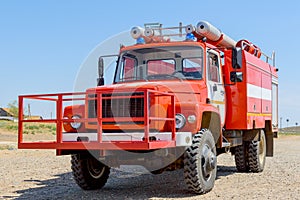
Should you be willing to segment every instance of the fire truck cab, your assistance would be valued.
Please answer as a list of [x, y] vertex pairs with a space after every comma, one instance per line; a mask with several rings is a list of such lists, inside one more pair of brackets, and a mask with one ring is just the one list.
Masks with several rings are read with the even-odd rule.
[[[121, 46], [112, 85], [105, 85], [104, 72], [105, 65], [103, 56], [99, 58], [98, 66], [99, 76], [96, 87], [88, 89], [82, 93], [19, 96], [20, 108], [22, 108], [24, 99], [53, 100], [57, 102], [57, 118], [53, 120], [24, 120], [22, 115], [24, 109], [20, 109], [19, 128], [19, 148], [33, 149], [37, 148], [56, 149], [58, 155], [72, 155], [72, 170], [77, 184], [84, 189], [98, 189], [104, 186], [109, 176], [110, 168], [126, 164], [141, 164], [153, 174], [184, 168], [185, 183], [193, 191], [200, 194], [208, 192], [213, 188], [217, 171], [217, 155], [230, 151], [235, 157], [237, 171], [260, 173], [264, 168], [266, 156], [273, 156], [273, 139], [278, 130], [278, 78], [275, 66], [275, 53], [268, 57], [258, 47], [246, 40], [235, 41], [206, 21], [200, 21], [196, 27], [192, 25], [164, 28], [159, 24], [146, 24], [145, 28], [133, 27], [130, 33], [137, 43], [130, 46]], [[57, 137], [55, 142], [24, 142], [22, 136], [22, 127], [25, 122], [42, 122], [57, 123]], [[63, 101], [82, 101], [82, 103], [62, 108]], [[180, 33], [164, 34], [163, 31], [172, 29]], [[172, 36], [184, 36], [184, 40], [172, 40]], [[181, 33], [184, 28], [187, 34]], [[273, 60], [273, 65], [268, 63]]]

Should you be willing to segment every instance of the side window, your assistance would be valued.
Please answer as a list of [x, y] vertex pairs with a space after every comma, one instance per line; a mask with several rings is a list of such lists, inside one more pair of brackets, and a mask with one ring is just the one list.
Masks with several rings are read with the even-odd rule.
[[182, 61], [182, 66], [183, 66], [182, 70], [184, 75], [188, 78], [189, 77], [200, 79], [202, 78], [202, 58], [184, 58]]
[[123, 57], [122, 66], [122, 70], [120, 74], [120, 81], [124, 81], [133, 80], [135, 79], [135, 70], [136, 60], [133, 58], [127, 57]]
[[208, 79], [211, 81], [216, 82], [220, 82], [219, 68], [219, 64], [218, 57], [216, 54], [210, 53], [209, 52], [208, 61]]

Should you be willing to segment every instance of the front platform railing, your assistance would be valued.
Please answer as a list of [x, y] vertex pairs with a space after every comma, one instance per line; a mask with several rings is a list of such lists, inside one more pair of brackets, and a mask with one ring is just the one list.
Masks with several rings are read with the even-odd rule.
[[[147, 150], [174, 147], [176, 146], [175, 109], [175, 99], [174, 94], [168, 93], [147, 89], [138, 89], [134, 92], [139, 92], [142, 96], [144, 103], [144, 117], [132, 118], [129, 121], [138, 121], [143, 120], [144, 124], [144, 136], [142, 141], [103, 141], [103, 122], [122, 122], [126, 121], [128, 117], [102, 118], [102, 102], [103, 98], [120, 98], [120, 95], [107, 97], [103, 95], [110, 91], [96, 91], [92, 93], [85, 92], [77, 93], [44, 94], [40, 95], [24, 95], [19, 97], [18, 145], [19, 149], [45, 149], [68, 150], [114, 150], [118, 149], [129, 150]], [[97, 124], [97, 141], [63, 141], [63, 123], [73, 123], [71, 122], [92, 123], [92, 122]], [[90, 99], [89, 95], [94, 95], [97, 100], [97, 114], [96, 118], [66, 119], [63, 116], [64, 103], [80, 102], [86, 102]], [[56, 138], [52, 141], [24, 141], [24, 123], [50, 123], [55, 124], [56, 132]], [[54, 102], [55, 106], [55, 117], [52, 119], [33, 119], [24, 117], [24, 101]], [[150, 136], [150, 121], [168, 121], [171, 126], [170, 139], [166, 140], [153, 141]], [[154, 116], [150, 115], [150, 98], [155, 98], [165, 97], [169, 98], [169, 116], [167, 117]], [[114, 94], [122, 94], [124, 91], [113, 90]]]

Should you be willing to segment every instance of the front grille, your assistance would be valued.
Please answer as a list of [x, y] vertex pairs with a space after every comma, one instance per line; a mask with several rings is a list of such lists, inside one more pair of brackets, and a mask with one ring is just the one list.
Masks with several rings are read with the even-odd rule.
[[[144, 99], [141, 97], [136, 97], [135, 99], [135, 96], [140, 96], [144, 93], [137, 93], [129, 94], [123, 93], [119, 93], [117, 94], [103, 94], [102, 97], [113, 97], [110, 99], [102, 99], [102, 116], [103, 118], [124, 117], [143, 117], [144, 115]], [[98, 116], [97, 113], [97, 96], [93, 95], [89, 95], [90, 100], [88, 100], [88, 117], [91, 118], [95, 118]], [[122, 97], [120, 98], [112, 98], [114, 97]], [[89, 124], [93, 124], [95, 123], [91, 123]]]
[[92, 98], [97, 98], [97, 95], [89, 95], [89, 99], [90, 98], [93, 100], [88, 100], [88, 118], [96, 118], [97, 114], [97, 102], [96, 104], [97, 100]]

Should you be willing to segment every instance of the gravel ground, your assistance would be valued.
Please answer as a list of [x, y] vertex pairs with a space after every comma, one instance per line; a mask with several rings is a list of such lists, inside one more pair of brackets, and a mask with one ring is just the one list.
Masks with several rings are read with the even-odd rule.
[[[17, 150], [11, 147], [11, 142], [9, 150], [0, 150], [0, 199], [300, 199], [300, 136], [282, 136], [275, 140], [275, 156], [267, 159], [264, 172], [256, 174], [237, 173], [234, 164], [234, 158], [229, 154], [224, 154], [218, 157], [218, 174], [214, 189], [206, 195], [196, 195], [189, 192], [184, 183], [182, 170], [155, 175], [147, 173], [141, 173], [144, 170], [140, 167], [122, 167], [123, 171], [113, 169], [106, 185], [102, 190], [94, 191], [83, 191], [74, 182], [70, 168], [70, 156], [55, 157], [55, 151], [43, 150]], [[139, 173], [132, 173], [137, 171], [141, 172]]]

